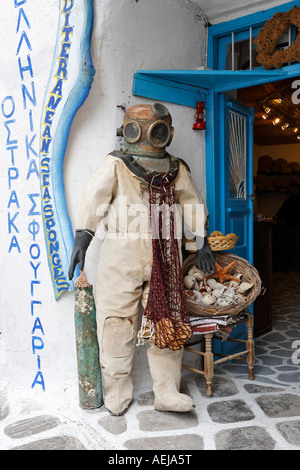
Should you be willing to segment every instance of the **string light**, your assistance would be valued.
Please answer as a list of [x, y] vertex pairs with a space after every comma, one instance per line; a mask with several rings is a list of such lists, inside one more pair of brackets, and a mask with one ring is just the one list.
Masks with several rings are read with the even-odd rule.
[[263, 106], [263, 108], [266, 114], [269, 114], [271, 112], [271, 108], [267, 106]]
[[[291, 131], [296, 134], [300, 133], [299, 132], [300, 128], [292, 124], [292, 125], [284, 120], [284, 116], [277, 116], [272, 121], [274, 126], [278, 125], [280, 124], [282, 131], [286, 131], [289, 127], [291, 127]], [[262, 104], [263, 111], [264, 111], [261, 115], [263, 120], [267, 120], [270, 116], [270, 115], [273, 111], [266, 99]], [[277, 98], [273, 98], [273, 102], [278, 103], [276, 104], [281, 104], [285, 98], [285, 96], [282, 96]], [[300, 139], [300, 134], [296, 136], [299, 141]], [[280, 123], [283, 121], [283, 122], [282, 126]]]

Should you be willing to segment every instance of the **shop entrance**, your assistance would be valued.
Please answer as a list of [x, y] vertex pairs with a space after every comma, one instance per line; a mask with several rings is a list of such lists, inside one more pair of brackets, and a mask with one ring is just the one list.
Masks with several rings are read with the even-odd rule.
[[293, 78], [238, 90], [234, 93], [239, 102], [254, 108], [253, 137], [253, 163], [254, 197], [253, 205], [254, 217], [253, 237], [254, 255], [254, 264], [259, 271], [263, 281], [263, 293], [254, 304], [255, 324], [255, 337], [260, 336], [272, 330], [278, 314], [282, 320], [283, 313], [290, 321], [297, 320], [299, 306], [298, 283], [300, 279], [300, 95], [300, 81], [298, 76]]

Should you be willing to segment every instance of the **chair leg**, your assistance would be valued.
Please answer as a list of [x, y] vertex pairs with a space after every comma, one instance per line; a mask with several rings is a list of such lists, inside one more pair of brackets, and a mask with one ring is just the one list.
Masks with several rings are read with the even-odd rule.
[[204, 375], [206, 380], [207, 390], [207, 395], [208, 397], [212, 396], [213, 392], [212, 391], [212, 381], [214, 373], [214, 363], [212, 349], [212, 342], [213, 334], [211, 333], [207, 333], [209, 334], [204, 334], [205, 342], [204, 366]]
[[255, 360], [255, 347], [253, 337], [253, 315], [251, 314], [247, 317], [246, 323], [248, 335], [247, 342], [247, 350], [249, 350], [248, 354], [246, 359], [249, 367], [249, 380], [254, 380], [254, 373], [253, 368]]

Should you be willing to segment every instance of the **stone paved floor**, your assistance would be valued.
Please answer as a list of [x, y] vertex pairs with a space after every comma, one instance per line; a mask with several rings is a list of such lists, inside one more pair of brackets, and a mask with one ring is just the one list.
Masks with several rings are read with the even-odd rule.
[[[213, 386], [214, 392], [213, 397], [207, 399], [203, 377], [183, 370], [182, 389], [193, 397], [196, 407], [194, 411], [182, 414], [157, 412], [153, 408], [153, 397], [148, 370], [143, 371], [143, 375], [136, 374], [134, 378], [136, 394], [133, 403], [126, 414], [121, 417], [113, 417], [104, 409], [83, 411], [76, 402], [76, 390], [68, 390], [64, 398], [57, 401], [52, 397], [35, 395], [29, 390], [21, 390], [0, 382], [0, 449], [67, 450], [153, 450], [182, 451], [207, 450], [300, 450], [300, 395], [299, 391], [300, 377], [300, 309], [299, 272], [284, 277], [274, 276], [274, 330], [256, 340], [255, 381], [248, 381], [247, 366], [243, 361], [216, 366]], [[145, 353], [144, 348], [138, 352], [140, 359]], [[285, 285], [284, 292], [281, 286], [283, 280]]]

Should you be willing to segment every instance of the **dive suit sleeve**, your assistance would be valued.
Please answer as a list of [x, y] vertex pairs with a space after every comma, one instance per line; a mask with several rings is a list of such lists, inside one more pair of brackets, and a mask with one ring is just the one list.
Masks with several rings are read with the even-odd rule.
[[117, 185], [116, 160], [113, 156], [108, 155], [105, 159], [102, 166], [98, 169], [89, 182], [84, 193], [81, 203], [77, 223], [77, 229], [84, 230], [88, 230], [95, 233], [101, 221], [106, 215], [109, 205], [113, 200]]
[[113, 198], [117, 182], [115, 163], [116, 160], [111, 156], [107, 156], [102, 167], [95, 173], [88, 184], [83, 196], [80, 208], [78, 220], [73, 249], [70, 262], [69, 271], [69, 279], [73, 278], [76, 266], [79, 264], [80, 271], [84, 269], [86, 252], [101, 221], [104, 217]]
[[184, 164], [181, 163], [176, 183], [176, 189], [177, 201], [181, 208], [184, 224], [194, 236], [205, 238], [207, 235], [206, 227], [207, 221], [207, 212], [201, 196], [194, 182], [190, 173]]

